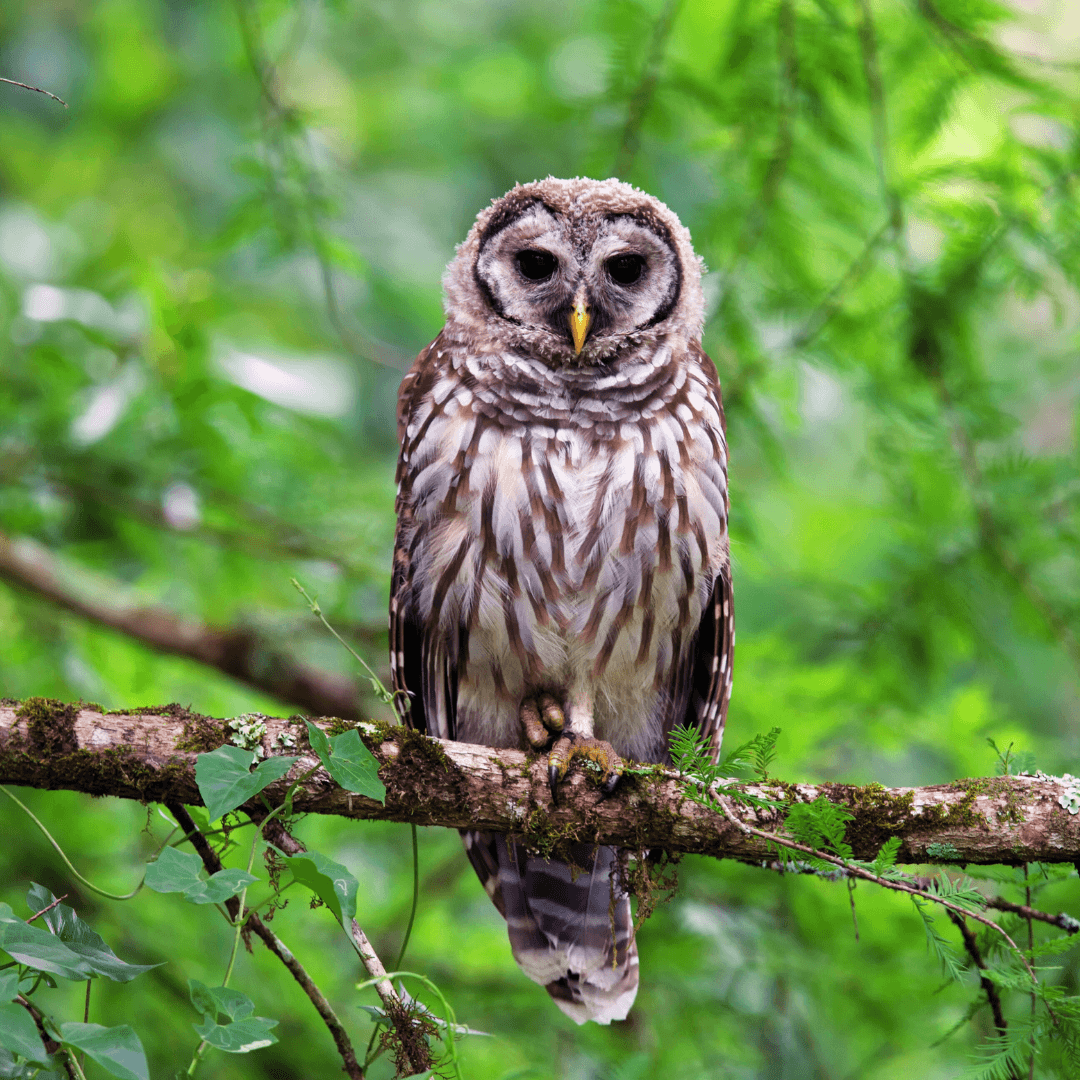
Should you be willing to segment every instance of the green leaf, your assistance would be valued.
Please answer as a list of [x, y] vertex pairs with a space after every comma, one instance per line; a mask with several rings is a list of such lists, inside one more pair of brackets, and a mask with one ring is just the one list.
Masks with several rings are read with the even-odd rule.
[[44, 1069], [40, 1068], [36, 1065], [17, 1062], [15, 1056], [11, 1051], [0, 1047], [0, 1080], [68, 1080], [68, 1076], [63, 1070], [57, 1071], [54, 1058], [48, 1056], [44, 1059], [47, 1065], [52, 1067]]
[[[245, 1053], [274, 1044], [278, 1040], [270, 1031], [279, 1021], [252, 1016], [254, 1006], [250, 999], [240, 991], [224, 987], [211, 988], [193, 978], [189, 983], [189, 993], [193, 1006], [203, 1015], [203, 1023], [194, 1026], [199, 1035], [212, 1046], [229, 1053]], [[227, 1018], [224, 1024], [219, 1022], [222, 1014]]]
[[181, 892], [189, 902], [197, 904], [219, 903], [237, 894], [247, 886], [259, 879], [240, 869], [222, 869], [206, 880], [200, 879], [203, 863], [197, 855], [181, 852], [174, 848], [165, 848], [156, 862], [148, 866], [145, 880], [148, 887], [160, 893]]
[[9, 905], [0, 902], [0, 947], [18, 962], [32, 968], [75, 981], [83, 981], [93, 975], [93, 968], [87, 960], [75, 953], [48, 931], [26, 923], [15, 916]]
[[225, 813], [238, 807], [276, 780], [285, 775], [295, 761], [296, 757], [274, 757], [264, 760], [253, 773], [249, 769], [255, 758], [254, 753], [229, 745], [224, 745], [213, 751], [198, 755], [196, 762], [196, 780], [210, 820], [215, 821]]
[[201, 883], [200, 872], [203, 866], [201, 858], [194, 853], [182, 852], [172, 847], [165, 847], [154, 862], [148, 864], [143, 884], [152, 890], [161, 893], [184, 892], [189, 888]]
[[297, 880], [312, 889], [326, 904], [342, 926], [355, 916], [358, 882], [344, 866], [317, 852], [309, 851], [303, 854], [283, 859]]
[[240, 869], [224, 869], [210, 876], [206, 881], [201, 881], [184, 891], [184, 897], [188, 902], [199, 904], [220, 903], [236, 895], [252, 883], [257, 882], [258, 878]]
[[60, 1026], [61, 1037], [64, 1044], [85, 1053], [111, 1075], [122, 1080], [149, 1080], [148, 1066], [143, 1048], [135, 1031], [128, 1024], [110, 1028], [91, 1023], [68, 1022]]
[[337, 783], [346, 790], [361, 794], [381, 803], [385, 801], [385, 787], [378, 776], [378, 762], [361, 740], [357, 730], [353, 729], [330, 738], [316, 725], [310, 721], [306, 721], [310, 743], [323, 766]]
[[196, 1031], [206, 1042], [220, 1050], [231, 1053], [246, 1053], [277, 1043], [277, 1038], [271, 1030], [278, 1025], [278, 1021], [260, 1017], [250, 1017], [224, 1025], [217, 1024], [208, 1018], [201, 1025], [193, 1025]]
[[5, 1002], [0, 1005], [0, 1045], [34, 1064], [43, 1065], [47, 1062], [47, 1055], [36, 1024], [28, 1010], [21, 1005], [11, 1002]]
[[[139, 965], [127, 963], [118, 958], [101, 937], [67, 905], [59, 904], [40, 917], [51, 932], [65, 944], [70, 951], [84, 959], [96, 973], [118, 982], [127, 982], [160, 965]], [[28, 894], [28, 906], [38, 911], [52, 903], [56, 899], [45, 887], [34, 884]]]
[[0, 973], [0, 1001], [10, 1001], [14, 999], [18, 993], [19, 975], [18, 970], [9, 970]]
[[386, 789], [378, 775], [378, 762], [362, 741], [357, 730], [353, 729], [330, 739], [332, 754], [330, 772], [334, 779], [346, 790], [364, 795], [384, 804]]

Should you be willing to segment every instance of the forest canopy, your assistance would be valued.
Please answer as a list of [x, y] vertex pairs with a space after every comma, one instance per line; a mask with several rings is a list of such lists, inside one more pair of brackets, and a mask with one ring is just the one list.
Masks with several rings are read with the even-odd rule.
[[[514, 185], [546, 175], [620, 176], [677, 211], [708, 266], [705, 347], [720, 372], [731, 453], [731, 537], [738, 640], [728, 738], [735, 746], [780, 728], [770, 772], [788, 781], [918, 786], [1006, 772], [1080, 773], [1080, 487], [1076, 422], [1080, 380], [1079, 23], [1070, 3], [906, 0], [584, 0], [572, 5], [514, 2], [9, 0], [0, 11], [0, 75], [63, 99], [0, 81], [0, 698], [97, 702], [106, 709], [175, 703], [213, 717], [320, 715], [393, 721], [387, 704], [290, 583], [297, 578], [348, 643], [387, 681], [386, 616], [394, 523], [395, 397], [404, 370], [442, 326], [440, 274], [479, 210]], [[419, 829], [419, 903], [404, 965], [434, 982], [471, 1034], [457, 1048], [464, 1076], [620, 1080], [657, 1076], [827, 1080], [959, 1077], [1002, 1031], [964, 936], [941, 911], [933, 924], [958, 964], [953, 972], [909, 899], [870, 886], [689, 856], [678, 865], [678, 889], [641, 927], [641, 994], [626, 1023], [577, 1029], [512, 964], [504, 925], [473, 876], [452, 829]], [[0, 897], [19, 919], [60, 895], [128, 965], [152, 965], [133, 986], [94, 980], [90, 1021], [133, 1028], [157, 1077], [186, 1068], [214, 1003], [188, 986], [219, 987], [234, 932], [212, 909], [147, 889], [122, 904], [85, 890], [23, 810], [0, 795]], [[175, 823], [156, 805], [25, 788], [16, 791], [87, 879], [126, 894]], [[209, 1053], [200, 1075], [225, 1078], [337, 1076], [342, 1063], [324, 1025], [275, 957], [257, 943], [237, 955], [235, 981], [279, 1041], [246, 1054]], [[295, 833], [359, 880], [356, 917], [387, 966], [398, 955], [413, 897], [409, 825], [309, 816]], [[312, 911], [298, 887], [270, 924], [302, 960], [362, 1052], [379, 1001], [329, 911]], [[1037, 866], [968, 869], [986, 895], [1078, 914], [1076, 872]], [[1032, 1016], [1029, 987], [1002, 967], [996, 997], [1015, 1040]], [[1076, 956], [1055, 944], [1039, 962], [1041, 980], [1063, 999], [1080, 989]], [[1030, 1076], [1076, 1076], [1076, 1046], [1042, 1043]], [[46, 998], [58, 1017], [82, 1021], [84, 985], [63, 982]], [[1012, 913], [998, 920], [1028, 947], [1054, 935]], [[989, 930], [977, 926], [979, 955], [1005, 964]], [[248, 835], [240, 829], [226, 867], [246, 867]], [[440, 998], [413, 983], [407, 989], [442, 1016]], [[386, 1054], [367, 1071], [374, 1080], [394, 1075]], [[974, 1075], [1021, 1076], [1009, 1061]], [[86, 1077], [111, 1075], [91, 1054]]]

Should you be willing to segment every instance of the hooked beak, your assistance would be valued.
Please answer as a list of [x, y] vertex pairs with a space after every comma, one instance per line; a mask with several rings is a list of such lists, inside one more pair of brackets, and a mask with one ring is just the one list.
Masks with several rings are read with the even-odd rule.
[[591, 318], [583, 300], [579, 297], [573, 304], [569, 317], [569, 322], [576, 355], [580, 354], [587, 336]]

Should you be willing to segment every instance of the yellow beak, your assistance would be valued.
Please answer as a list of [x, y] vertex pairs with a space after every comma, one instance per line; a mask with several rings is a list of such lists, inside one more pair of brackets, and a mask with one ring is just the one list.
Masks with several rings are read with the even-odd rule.
[[581, 301], [575, 301], [569, 316], [569, 321], [575, 349], [575, 355], [579, 354], [583, 347], [588, 331], [591, 320], [591, 316]]

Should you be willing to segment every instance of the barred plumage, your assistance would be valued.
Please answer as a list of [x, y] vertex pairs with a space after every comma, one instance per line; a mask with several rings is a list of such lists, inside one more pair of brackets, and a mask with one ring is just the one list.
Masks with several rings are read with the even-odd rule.
[[[727, 457], [719, 386], [714, 366], [701, 350], [700, 264], [677, 217], [655, 199], [616, 181], [549, 180], [519, 187], [484, 211], [446, 273], [447, 325], [403, 380], [399, 401], [398, 530], [391, 598], [391, 672], [410, 723], [434, 735], [497, 746], [523, 746], [522, 705], [546, 694], [559, 702], [571, 740], [605, 740], [617, 754], [643, 761], [665, 761], [671, 727], [688, 721], [702, 728], [718, 752], [730, 690], [734, 635], [727, 533]], [[470, 859], [508, 924], [515, 959], [577, 1021], [623, 1019], [637, 990], [637, 951], [631, 933], [630, 909], [614, 849], [582, 846], [572, 854], [575, 869], [530, 855], [511, 840], [473, 832], [465, 837]]]

